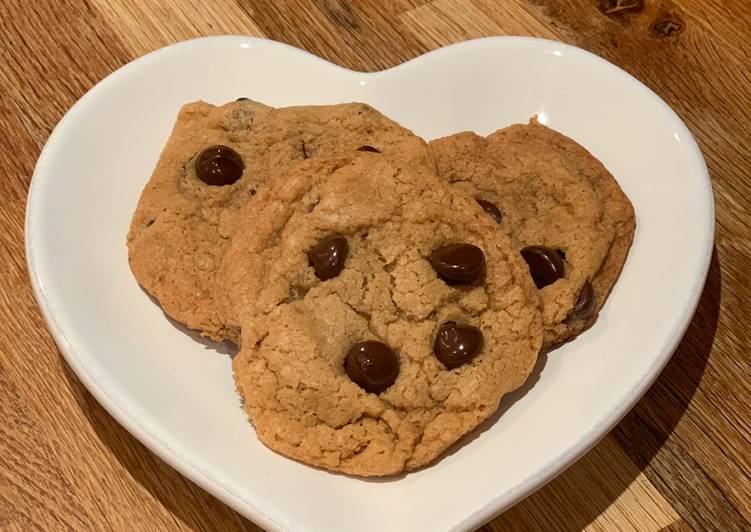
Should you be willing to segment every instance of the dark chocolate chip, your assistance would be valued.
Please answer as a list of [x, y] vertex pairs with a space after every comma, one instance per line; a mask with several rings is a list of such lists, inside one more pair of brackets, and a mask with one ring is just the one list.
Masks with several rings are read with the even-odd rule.
[[562, 259], [555, 250], [542, 246], [528, 246], [521, 251], [521, 255], [527, 263], [532, 277], [538, 289], [540, 289], [553, 283], [564, 276], [564, 263]]
[[462, 243], [443, 246], [433, 251], [429, 259], [432, 267], [443, 280], [449, 283], [464, 283], [472, 281], [478, 278], [482, 274], [485, 264], [485, 256], [483, 252], [479, 247], [470, 244]]
[[496, 223], [501, 223], [502, 219], [502, 214], [499, 208], [493, 203], [489, 201], [478, 198], [476, 200], [486, 213], [494, 219]]
[[467, 325], [458, 325], [454, 322], [450, 321], [441, 325], [436, 336], [434, 347], [434, 352], [439, 361], [442, 362], [447, 369], [453, 369], [462, 365], [474, 358], [481, 350], [483, 343], [483, 334], [478, 328]]
[[334, 234], [323, 239], [307, 252], [310, 266], [313, 267], [316, 275], [321, 280], [327, 280], [336, 277], [342, 270], [349, 251], [347, 239], [343, 236], [338, 234]]
[[355, 344], [348, 352], [344, 364], [346, 372], [352, 381], [369, 393], [379, 394], [391, 386], [395, 381], [399, 373], [399, 359], [396, 353], [383, 343], [376, 341], [366, 341]]
[[195, 164], [195, 170], [199, 179], [212, 186], [221, 186], [233, 184], [241, 177], [244, 169], [244, 163], [241, 156], [234, 150], [229, 147], [221, 145], [217, 145], [206, 148], [196, 157]]
[[236, 99], [236, 102], [246, 101], [250, 101], [250, 98], [244, 97], [240, 97]]
[[367, 152], [380, 153], [382, 152], [378, 149], [368, 145], [364, 145], [360, 147], [355, 151]]
[[588, 279], [583, 286], [577, 301], [567, 317], [567, 321], [583, 320], [591, 316], [596, 309], [597, 305], [597, 298], [591, 282]]

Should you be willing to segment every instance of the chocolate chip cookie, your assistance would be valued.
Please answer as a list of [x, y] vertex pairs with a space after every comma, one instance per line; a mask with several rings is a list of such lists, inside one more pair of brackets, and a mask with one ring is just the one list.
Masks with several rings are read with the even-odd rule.
[[575, 141], [544, 126], [534, 119], [525, 125], [515, 125], [498, 131], [485, 138], [469, 132], [460, 133], [430, 142], [430, 147], [442, 177], [457, 188], [472, 196], [498, 226], [516, 240], [542, 298], [546, 348], [551, 348], [574, 337], [592, 324], [620, 273], [633, 238], [635, 223], [633, 208], [613, 177], [599, 161]]
[[509, 238], [503, 235], [473, 199], [451, 188], [434, 174], [422, 173], [374, 152], [349, 157], [312, 159], [270, 182], [241, 209], [237, 229], [219, 275], [225, 294], [224, 321], [241, 330], [240, 351], [233, 361], [235, 383], [260, 440], [275, 451], [308, 464], [356, 475], [385, 475], [418, 468], [436, 459], [444, 450], [496, 410], [502, 396], [522, 384], [534, 366], [543, 338], [538, 294], [524, 262]]
[[381, 152], [405, 163], [428, 167], [433, 165], [422, 140], [365, 104], [356, 103], [339, 105], [294, 107], [275, 109], [247, 99], [217, 107], [203, 102], [192, 103], [183, 107], [156, 167], [140, 198], [127, 239], [131, 269], [141, 286], [158, 300], [165, 312], [175, 319], [219, 341], [232, 335], [218, 317], [214, 301], [215, 276], [217, 267], [235, 230], [237, 212], [266, 180], [305, 159], [328, 154], [345, 153], [361, 150]]

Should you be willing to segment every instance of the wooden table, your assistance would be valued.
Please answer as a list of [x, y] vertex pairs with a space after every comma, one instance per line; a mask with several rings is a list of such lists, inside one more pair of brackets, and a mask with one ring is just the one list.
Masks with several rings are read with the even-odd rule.
[[661, 530], [751, 530], [751, 339], [747, 322], [751, 314], [751, 175], [751, 4], [745, 0], [268, 0], [213, 1], [3, 0], [0, 6], [0, 310], [0, 530], [252, 530], [256, 527], [172, 470], [119, 426], [94, 400], [63, 361], [40, 317], [28, 283], [23, 246], [24, 201], [35, 161], [53, 126], [79, 97], [103, 77], [139, 55], [179, 40], [214, 34], [247, 34], [285, 41], [352, 69], [373, 70], [389, 67], [443, 45], [473, 37], [513, 34], [541, 36], [574, 44], [604, 56], [645, 82], [680, 114], [699, 141], [711, 172], [717, 208], [717, 241], [709, 276], [697, 313], [669, 366], [641, 402], [597, 447], [549, 485], [485, 526], [486, 530]]

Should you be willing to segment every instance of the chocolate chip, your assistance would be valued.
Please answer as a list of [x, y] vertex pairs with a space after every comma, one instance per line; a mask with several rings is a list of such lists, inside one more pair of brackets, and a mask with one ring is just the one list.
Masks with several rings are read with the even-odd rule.
[[306, 149], [306, 144], [304, 140], [301, 140], [301, 149], [303, 157], [303, 159], [307, 159], [310, 157], [309, 156]]
[[502, 220], [502, 214], [499, 208], [493, 203], [489, 201], [478, 198], [476, 200], [478, 204], [482, 207], [485, 212], [495, 220], [495, 222], [500, 224]]
[[597, 304], [596, 294], [590, 281], [588, 279], [584, 284], [580, 293], [579, 298], [567, 317], [566, 320], [571, 321], [582, 320], [588, 318], [596, 310]]
[[485, 264], [485, 257], [483, 251], [478, 247], [470, 244], [462, 243], [443, 246], [433, 251], [429, 260], [432, 267], [443, 280], [451, 284], [458, 283], [464, 283], [472, 281], [476, 279], [482, 274]]
[[538, 289], [540, 289], [553, 283], [564, 276], [564, 263], [562, 259], [555, 250], [542, 246], [528, 246], [521, 251], [522, 256], [529, 266], [530, 273]]
[[483, 334], [478, 328], [467, 325], [458, 325], [452, 320], [441, 325], [436, 336], [434, 347], [434, 352], [439, 361], [442, 362], [447, 369], [453, 369], [464, 364], [476, 356], [481, 350], [483, 343]]
[[560, 256], [559, 257], [565, 261], [566, 259], [566, 255], [564, 251], [560, 249], [555, 249], [556, 253]]
[[250, 101], [250, 98], [244, 97], [240, 97], [236, 99], [236, 102], [246, 101]]
[[204, 149], [197, 157], [195, 161], [195, 170], [199, 179], [212, 186], [220, 186], [229, 185], [236, 182], [242, 175], [244, 168], [244, 163], [241, 156], [234, 149], [221, 145], [216, 145]]
[[310, 266], [313, 267], [316, 275], [321, 280], [327, 280], [336, 277], [342, 270], [349, 251], [347, 239], [343, 236], [338, 234], [334, 234], [323, 239], [307, 252]]
[[351, 347], [347, 354], [344, 365], [346, 372], [352, 381], [368, 392], [378, 394], [390, 387], [395, 381], [399, 373], [399, 359], [396, 353], [383, 343], [376, 341], [366, 341], [358, 343]]
[[380, 153], [382, 152], [378, 149], [368, 145], [364, 145], [356, 149], [356, 151], [367, 152]]

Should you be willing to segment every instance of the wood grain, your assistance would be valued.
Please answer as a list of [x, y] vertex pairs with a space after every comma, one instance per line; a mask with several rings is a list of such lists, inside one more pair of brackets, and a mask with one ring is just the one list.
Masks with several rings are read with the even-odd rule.
[[0, 242], [0, 394], [0, 530], [254, 530], [258, 528], [173, 471], [128, 434], [92, 398], [62, 360], [41, 319], [28, 283], [23, 247], [25, 196], [36, 159], [53, 126], [84, 92], [119, 66], [151, 50], [188, 38], [226, 33], [262, 36], [287, 42], [347, 67], [362, 70], [384, 69], [443, 45], [474, 37], [517, 34], [557, 39], [593, 51], [632, 73], [666, 100], [688, 124], [703, 150], [712, 178], [717, 214], [717, 240], [709, 277], [696, 314], [673, 359], [653, 387], [611, 434], [560, 477], [482, 528], [486, 530], [751, 530], [751, 329], [746, 322], [751, 313], [751, 121], [751, 4], [743, 0], [241, 0], [234, 1], [62, 0], [43, 2], [5, 1], [0, 4]]

